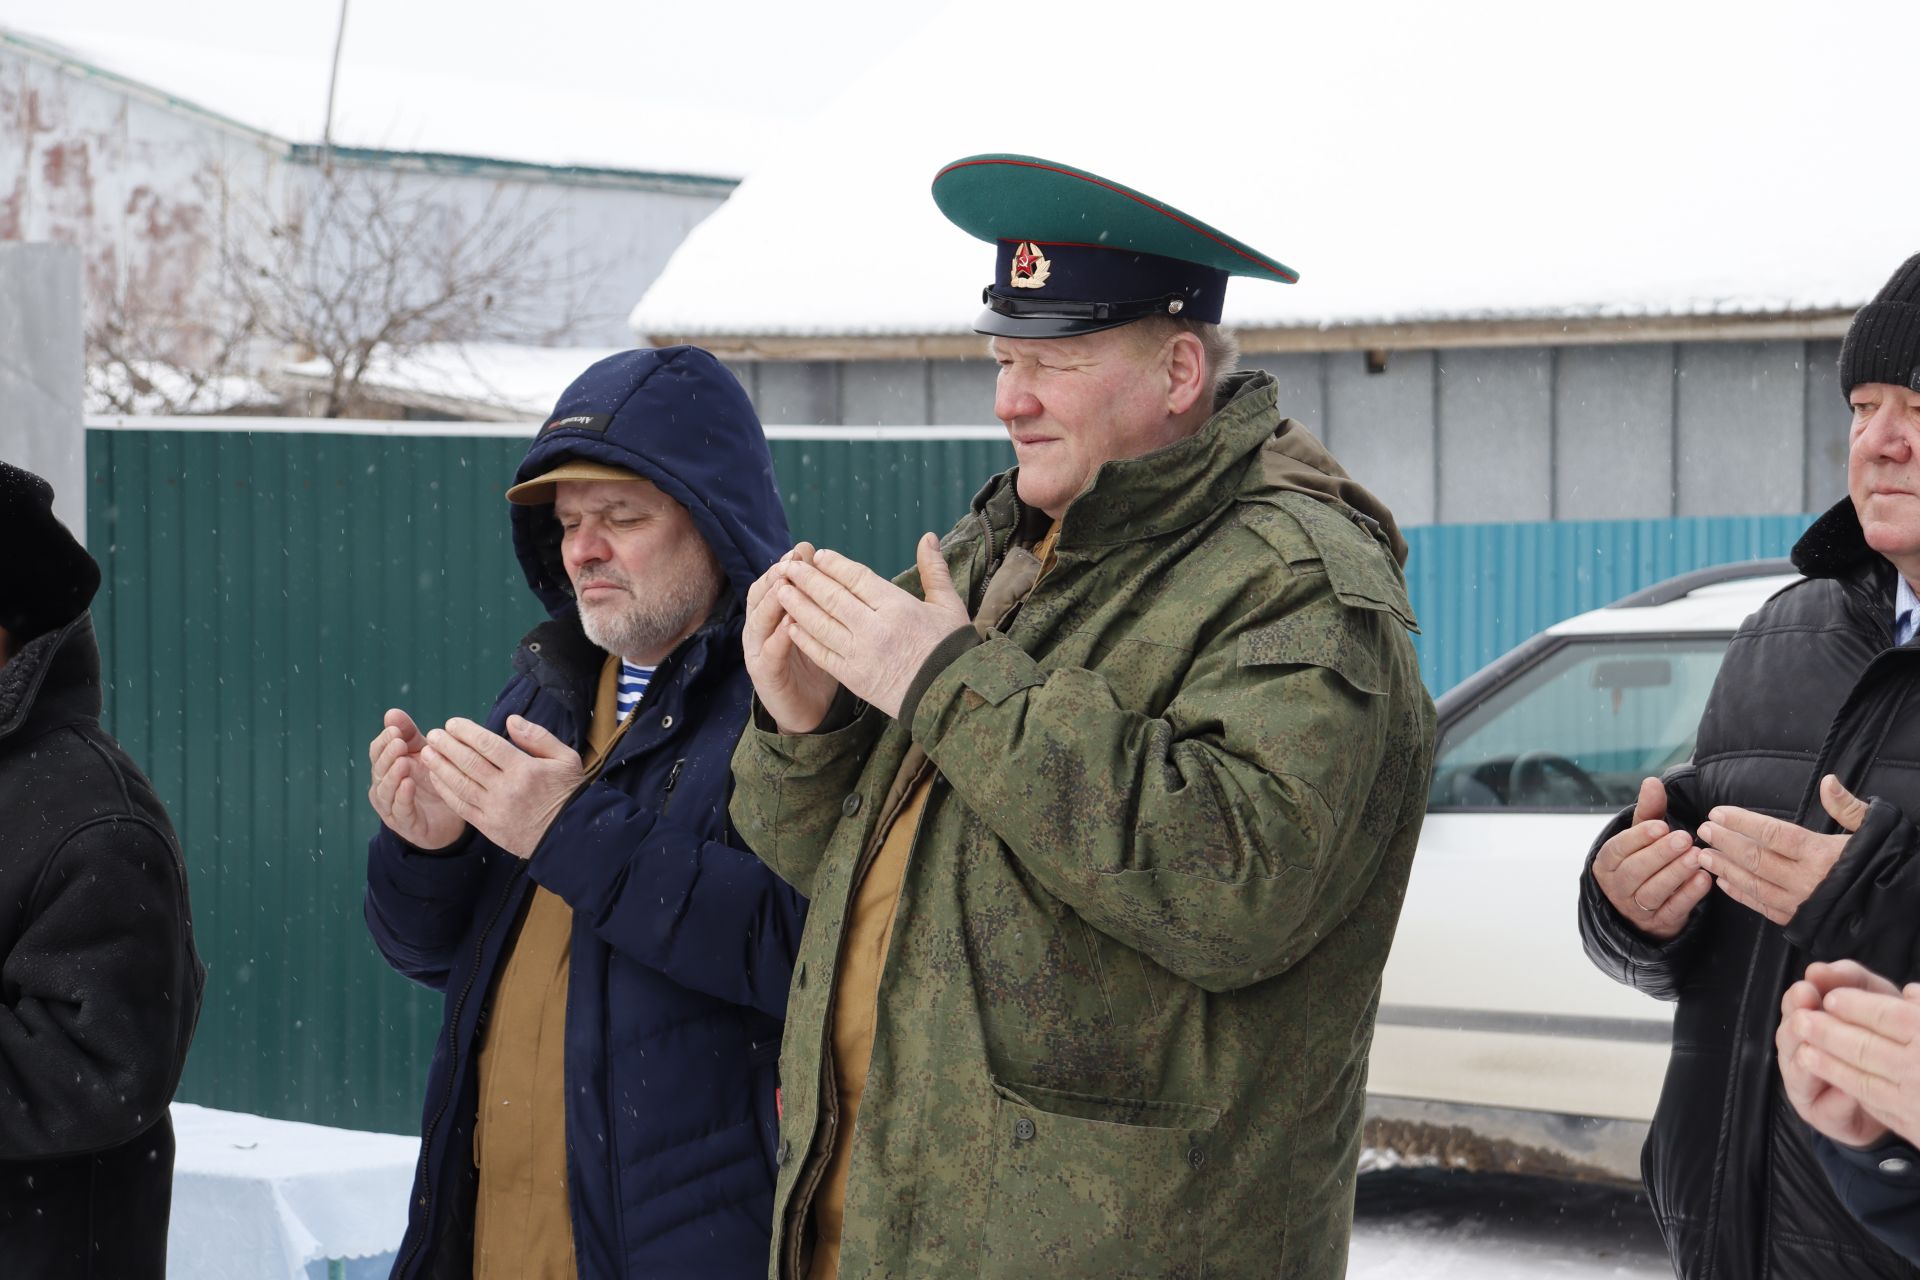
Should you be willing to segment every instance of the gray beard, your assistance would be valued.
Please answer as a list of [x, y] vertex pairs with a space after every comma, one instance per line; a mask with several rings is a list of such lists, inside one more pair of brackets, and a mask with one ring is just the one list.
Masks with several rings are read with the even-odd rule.
[[[719, 585], [713, 566], [703, 565], [699, 572], [660, 583], [647, 595], [634, 590], [631, 583], [620, 581], [630, 591], [623, 608], [602, 607], [590, 610], [583, 605], [578, 611], [586, 638], [605, 651], [631, 661], [638, 655], [655, 653], [698, 626], [716, 604]], [[613, 575], [605, 567], [595, 570], [596, 577], [609, 578]]]

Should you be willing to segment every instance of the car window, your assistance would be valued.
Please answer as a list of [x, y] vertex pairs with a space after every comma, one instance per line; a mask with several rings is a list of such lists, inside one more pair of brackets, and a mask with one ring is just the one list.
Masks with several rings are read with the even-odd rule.
[[1641, 639], [1600, 637], [1573, 641], [1526, 669], [1441, 733], [1428, 808], [1612, 811], [1634, 801], [1642, 778], [1656, 775], [1690, 757], [1698, 722], [1729, 638]]

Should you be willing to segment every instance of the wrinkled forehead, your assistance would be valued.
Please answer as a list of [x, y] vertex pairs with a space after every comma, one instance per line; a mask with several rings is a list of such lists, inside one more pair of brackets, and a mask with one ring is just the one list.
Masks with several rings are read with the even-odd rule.
[[593, 514], [609, 514], [624, 511], [643, 513], [677, 505], [650, 481], [642, 479], [626, 480], [558, 481], [555, 486], [554, 513], [560, 518]]
[[1140, 344], [1137, 333], [1130, 331], [1131, 326], [1121, 326], [1089, 334], [1050, 338], [1017, 338], [1002, 336], [991, 337], [987, 345], [990, 357], [1000, 360], [1056, 359], [1064, 360], [1105, 359], [1132, 354]]
[[[1867, 382], [1856, 385], [1848, 394], [1849, 401], [1856, 404], [1869, 401], [1878, 402], [1890, 399], [1920, 405], [1920, 385], [1910, 387], [1892, 383]], [[1913, 381], [1920, 384], [1920, 370], [1916, 370]]]

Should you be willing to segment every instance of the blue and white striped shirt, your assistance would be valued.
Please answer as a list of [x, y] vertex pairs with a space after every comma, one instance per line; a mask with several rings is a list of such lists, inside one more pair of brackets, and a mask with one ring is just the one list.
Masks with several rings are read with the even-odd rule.
[[1905, 645], [1920, 629], [1920, 599], [1905, 578], [1904, 574], [1896, 573], [1897, 584], [1894, 611], [1894, 641], [1896, 645]]
[[618, 720], [624, 721], [638, 705], [656, 668], [637, 666], [623, 659], [616, 687], [616, 708]]

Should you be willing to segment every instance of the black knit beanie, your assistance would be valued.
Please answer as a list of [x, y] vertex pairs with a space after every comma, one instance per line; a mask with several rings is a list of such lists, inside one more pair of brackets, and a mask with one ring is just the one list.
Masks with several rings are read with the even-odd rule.
[[1872, 301], [1855, 314], [1844, 340], [1839, 361], [1842, 396], [1849, 396], [1854, 388], [1865, 383], [1887, 383], [1920, 391], [1920, 253], [1906, 259]]
[[96, 562], [52, 511], [53, 489], [43, 478], [0, 460], [0, 626], [6, 629], [16, 649], [27, 640], [65, 625], [86, 610], [101, 579]]

